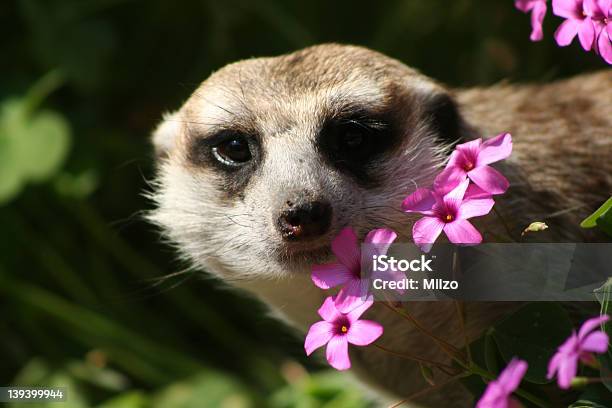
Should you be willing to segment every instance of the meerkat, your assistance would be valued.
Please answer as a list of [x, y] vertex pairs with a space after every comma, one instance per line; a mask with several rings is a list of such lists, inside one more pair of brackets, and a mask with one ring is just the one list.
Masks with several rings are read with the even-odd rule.
[[[158, 175], [151, 195], [157, 206], [148, 216], [194, 267], [218, 277], [221, 281], [252, 294], [268, 305], [273, 314], [302, 332], [319, 319], [316, 312], [327, 294], [311, 284], [310, 265], [333, 261], [329, 243], [345, 226], [352, 226], [361, 237], [373, 228], [388, 227], [396, 231], [402, 240], [409, 241], [414, 217], [400, 211], [401, 201], [418, 187], [429, 187], [446, 160], [452, 144], [511, 131], [515, 150], [501, 169], [512, 184], [506, 195], [496, 197], [497, 207], [507, 222], [504, 227], [494, 213], [477, 220], [485, 240], [519, 232], [532, 221], [546, 221], [550, 227], [543, 235], [549, 242], [596, 239], [578, 227], [579, 221], [612, 193], [612, 72], [608, 70], [542, 85], [515, 85], [504, 83], [485, 88], [449, 89], [396, 60], [366, 48], [326, 43], [277, 57], [248, 59], [225, 66], [205, 80], [177, 112], [167, 115], [152, 135], [158, 159]], [[350, 350], [355, 375], [385, 395], [403, 398], [427, 387], [418, 365], [369, 347]], [[386, 334], [378, 341], [393, 350], [448, 363], [448, 357], [418, 330], [377, 303], [366, 314], [384, 325]], [[432, 332], [460, 348], [463, 341], [454, 304], [445, 302], [410, 302], [403, 305]], [[453, 383], [412, 402], [420, 407], [469, 407], [474, 399], [459, 383]], [[465, 308], [468, 339], [475, 339], [506, 310], [504, 305], [468, 303]]]

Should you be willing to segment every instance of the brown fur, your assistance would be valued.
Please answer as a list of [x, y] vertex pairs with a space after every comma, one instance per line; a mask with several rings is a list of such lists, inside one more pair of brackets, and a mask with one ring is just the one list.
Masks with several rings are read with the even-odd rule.
[[[160, 207], [149, 218], [161, 226], [183, 255], [200, 268], [205, 269], [264, 300], [278, 316], [303, 331], [317, 318], [315, 311], [325, 295], [308, 281], [309, 264], [329, 259], [329, 250], [321, 251], [341, 228], [350, 223], [362, 234], [375, 227], [392, 227], [408, 240], [412, 218], [398, 211], [402, 199], [417, 186], [428, 186], [444, 161], [445, 144], [438, 137], [489, 137], [506, 130], [513, 134], [514, 152], [510, 160], [499, 167], [511, 180], [511, 189], [498, 200], [498, 209], [515, 240], [531, 221], [546, 221], [551, 227], [535, 239], [554, 242], [598, 239], [578, 227], [578, 222], [612, 193], [612, 74], [610, 70], [544, 85], [501, 85], [452, 92], [397, 61], [363, 48], [331, 44], [312, 47], [285, 56], [249, 60], [229, 65], [207, 79], [184, 106], [158, 129], [154, 137], [161, 159], [159, 187], [153, 196]], [[367, 105], [371, 111], [389, 114], [399, 126], [400, 141], [395, 142], [363, 171], [371, 182], [344, 176], [318, 157], [312, 145], [324, 119], [350, 107], [348, 101]], [[331, 230], [318, 241], [305, 244], [296, 252], [279, 244], [267, 217], [296, 185], [330, 195], [337, 205]], [[259, 134], [266, 154], [259, 166], [243, 181], [228, 181], [210, 164], [189, 159], [193, 144], [228, 126]], [[392, 395], [405, 397], [426, 387], [417, 364], [394, 357], [372, 347], [351, 350], [355, 372], [368, 383]], [[378, 304], [367, 313], [382, 323], [386, 330], [380, 343], [400, 352], [449, 363], [445, 354], [413, 326]], [[463, 343], [454, 303], [410, 303], [404, 306], [433, 332], [460, 347]], [[508, 304], [466, 304], [467, 330], [470, 340], [482, 335], [483, 330], [508, 311]], [[457, 382], [422, 398], [418, 402], [431, 407], [470, 407], [471, 395]], [[494, 213], [477, 220], [486, 241], [511, 240], [505, 226]], [[216, 232], [221, 228], [236, 230], [233, 242]], [[455, 118], [451, 97], [453, 93], [462, 117]], [[243, 228], [228, 222], [225, 218], [249, 224]], [[435, 380], [442, 381], [445, 376], [438, 372]]]

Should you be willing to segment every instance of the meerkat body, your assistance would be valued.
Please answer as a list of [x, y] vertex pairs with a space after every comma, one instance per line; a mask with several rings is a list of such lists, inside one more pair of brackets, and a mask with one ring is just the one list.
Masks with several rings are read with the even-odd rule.
[[[551, 226], [544, 239], [554, 242], [590, 240], [578, 226], [579, 220], [612, 193], [612, 72], [606, 71], [544, 85], [507, 85], [451, 91], [395, 60], [364, 48], [331, 44], [312, 47], [280, 57], [251, 59], [226, 66], [205, 81], [178, 112], [168, 116], [153, 135], [159, 158], [159, 174], [153, 196], [158, 208], [148, 217], [160, 226], [184, 257], [196, 267], [254, 295], [270, 306], [274, 314], [303, 332], [318, 319], [316, 312], [326, 294], [310, 282], [310, 265], [331, 261], [330, 242], [342, 228], [350, 224], [361, 236], [377, 227], [391, 227], [407, 242], [415, 218], [399, 211], [402, 200], [418, 187], [429, 187], [445, 161], [449, 146], [458, 141], [511, 131], [515, 150], [503, 169], [512, 184], [507, 194], [497, 198], [499, 211], [516, 234], [532, 221], [546, 220]], [[361, 379], [387, 394], [404, 397], [427, 387], [417, 364], [385, 354], [376, 348], [359, 348], [351, 351], [354, 370]], [[375, 304], [367, 316], [383, 323], [386, 333], [379, 341], [392, 349], [447, 363], [449, 358], [428, 338], [397, 315]], [[411, 302], [404, 306], [435, 334], [460, 347], [463, 343], [454, 303]], [[507, 311], [507, 304], [466, 304], [468, 338], [473, 339]], [[424, 397], [416, 402], [431, 407], [465, 407], [471, 405], [471, 395], [456, 382]], [[477, 221], [487, 241], [509, 233], [494, 214]]]

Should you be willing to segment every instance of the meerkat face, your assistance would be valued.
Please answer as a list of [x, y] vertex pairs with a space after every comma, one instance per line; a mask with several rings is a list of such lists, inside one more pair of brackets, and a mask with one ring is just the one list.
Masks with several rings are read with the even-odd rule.
[[395, 60], [359, 47], [322, 45], [279, 57], [248, 60], [229, 65], [214, 74], [202, 84], [179, 111], [167, 117], [154, 134], [154, 140], [160, 161], [159, 176], [152, 195], [158, 206], [149, 219], [160, 225], [182, 254], [197, 266], [221, 275], [225, 280], [282, 276], [329, 258], [329, 243], [341, 229], [349, 225], [362, 234], [373, 228], [385, 226], [393, 228], [401, 235], [409, 232], [409, 217], [400, 211], [401, 200], [416, 188], [431, 183], [433, 175], [443, 160], [445, 148], [461, 136], [462, 125], [454, 103], [441, 87]]

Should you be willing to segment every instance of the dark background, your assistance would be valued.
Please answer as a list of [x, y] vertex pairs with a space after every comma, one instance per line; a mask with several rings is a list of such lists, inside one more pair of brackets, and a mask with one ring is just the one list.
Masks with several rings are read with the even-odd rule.
[[[547, 81], [606, 67], [596, 55], [584, 53], [577, 44], [559, 49], [551, 36], [560, 19], [549, 14], [545, 22], [545, 39], [539, 43], [529, 43], [529, 16], [516, 11], [511, 0], [345, 1], [286, 1], [39, 0], [3, 1], [0, 11], [0, 384], [50, 384], [70, 386], [69, 402], [63, 407], [96, 407], [315, 406], [363, 406], [368, 405], [345, 380], [304, 360], [301, 340], [264, 315], [264, 309], [255, 302], [219, 286], [206, 277], [188, 273], [153, 227], [143, 222], [141, 213], [152, 206], [143, 195], [153, 174], [149, 135], [164, 111], [176, 109], [211, 72], [234, 60], [288, 52], [308, 45], [331, 41], [364, 45], [394, 57], [451, 86], [487, 85], [500, 81]], [[2, 185], [20, 170], [22, 160], [47, 169], [35, 177], [23, 177], [11, 188]], [[33, 137], [54, 126], [65, 149], [59, 153]], [[35, 140], [16, 154], [4, 142], [22, 133]], [[42, 111], [52, 111], [54, 123], [29, 128]], [[26, 107], [22, 116], [12, 116], [12, 106]]]

